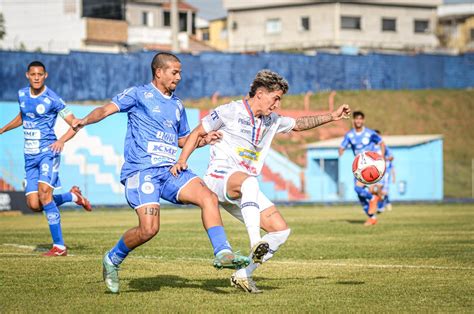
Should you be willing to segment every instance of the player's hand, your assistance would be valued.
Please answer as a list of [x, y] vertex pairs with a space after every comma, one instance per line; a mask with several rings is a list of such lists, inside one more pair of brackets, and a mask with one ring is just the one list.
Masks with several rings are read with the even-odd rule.
[[334, 122], [342, 119], [348, 119], [350, 118], [351, 110], [348, 104], [343, 104], [335, 111], [331, 113]]
[[60, 140], [57, 140], [57, 141], [50, 145], [50, 150], [57, 154], [61, 153], [64, 147], [64, 142]]
[[75, 132], [77, 132], [81, 129], [86, 125], [86, 121], [83, 119], [79, 119], [75, 118], [72, 120], [71, 127]]
[[4, 128], [0, 128], [0, 135], [4, 133]]
[[170, 168], [170, 171], [173, 176], [177, 177], [180, 172], [188, 168], [187, 162], [178, 160], [174, 166]]
[[218, 131], [211, 131], [204, 137], [204, 141], [206, 145], [212, 145], [218, 142], [222, 139], [223, 135], [222, 132]]

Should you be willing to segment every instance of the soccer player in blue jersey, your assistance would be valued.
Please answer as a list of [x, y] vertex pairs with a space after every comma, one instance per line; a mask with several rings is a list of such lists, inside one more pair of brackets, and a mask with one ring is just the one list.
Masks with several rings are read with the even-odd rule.
[[[174, 92], [181, 79], [181, 62], [175, 55], [167, 53], [159, 53], [154, 56], [151, 66], [153, 80], [149, 84], [128, 88], [113, 98], [112, 102], [94, 110], [84, 118], [73, 123], [75, 130], [99, 121], [116, 112], [126, 112], [128, 116], [128, 126], [125, 141], [125, 161], [121, 173], [121, 181], [125, 186], [125, 194], [128, 202], [138, 215], [139, 225], [125, 232], [123, 236], [118, 242], [103, 258], [103, 275], [107, 288], [114, 293], [118, 293], [119, 289], [118, 268], [130, 251], [150, 240], [158, 233], [160, 225], [160, 198], [176, 204], [193, 204], [202, 208], [202, 221], [213, 247], [215, 256], [214, 264], [215, 268], [238, 268], [247, 266], [251, 261], [248, 257], [234, 254], [229, 244], [223, 227], [218, 205], [218, 199], [192, 171], [182, 171], [178, 177], [174, 177], [168, 170], [174, 165], [178, 148], [183, 146], [190, 132], [185, 110], [181, 101]], [[200, 140], [199, 146], [206, 145], [219, 136], [217, 133]]]
[[[393, 164], [394, 157], [390, 148], [385, 144], [385, 154], [383, 155], [386, 162], [386, 168], [384, 176], [377, 186], [378, 189], [380, 190], [379, 195], [381, 199], [378, 205], [378, 211], [383, 212], [385, 208], [389, 211], [393, 209], [390, 201], [389, 194], [390, 183], [394, 182], [395, 176], [395, 170]], [[380, 145], [374, 145], [374, 151], [382, 155], [382, 153]], [[378, 130], [374, 130], [380, 137], [382, 133]]]
[[[381, 155], [385, 156], [385, 145], [380, 136], [373, 130], [365, 127], [365, 116], [363, 112], [359, 111], [355, 111], [353, 114], [353, 129], [346, 133], [339, 149], [339, 156], [342, 156], [346, 148], [351, 148], [355, 156], [356, 155], [365, 151], [374, 151], [374, 145], [380, 145]], [[355, 179], [354, 178], [355, 185], [354, 189], [357, 194], [364, 211], [368, 215], [368, 220], [363, 224], [366, 226], [376, 225], [377, 221], [376, 215], [379, 196], [370, 192], [367, 186]]]
[[18, 100], [20, 107], [20, 111], [17, 116], [0, 130], [1, 134], [23, 125], [24, 135], [24, 154], [26, 177], [26, 199], [28, 207], [33, 211], [38, 212], [44, 210], [49, 226], [53, 241], [53, 248], [43, 256], [67, 256], [67, 250], [63, 239], [60, 221], [60, 213], [58, 207], [64, 203], [73, 201], [82, 206], [89, 212], [91, 208], [89, 201], [83, 196], [77, 186], [73, 186], [68, 193], [52, 195], [54, 188], [60, 187], [60, 181], [58, 175], [58, 171], [60, 163], [60, 155], [65, 143], [76, 134], [71, 128], [58, 140], [55, 135], [54, 128], [58, 114], [70, 125], [75, 117], [60, 97], [44, 84], [48, 75], [44, 65], [37, 60], [28, 65], [26, 75], [30, 85], [18, 91]]

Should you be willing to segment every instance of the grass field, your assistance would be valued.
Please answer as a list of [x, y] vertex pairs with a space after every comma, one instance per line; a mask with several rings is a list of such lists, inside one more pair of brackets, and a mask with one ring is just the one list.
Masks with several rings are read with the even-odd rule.
[[[264, 292], [260, 295], [248, 295], [229, 286], [230, 270], [215, 271], [210, 265], [212, 254], [207, 237], [201, 228], [199, 211], [194, 209], [163, 210], [161, 233], [150, 242], [134, 251], [124, 263], [121, 273], [121, 294], [107, 294], [101, 278], [101, 258], [103, 253], [112, 246], [125, 229], [135, 225], [135, 214], [129, 210], [99, 211], [91, 213], [65, 212], [62, 217], [65, 238], [72, 256], [60, 258], [44, 258], [39, 256], [41, 250], [46, 250], [50, 241], [45, 220], [41, 215], [0, 218], [0, 312], [123, 312], [127, 311], [200, 312], [204, 311], [221, 312], [421, 312], [473, 312], [474, 238], [474, 205], [399, 205], [391, 212], [381, 215], [379, 224], [372, 228], [363, 227], [364, 216], [357, 206], [337, 207], [282, 208], [283, 213], [292, 228], [292, 234], [288, 242], [275, 257], [256, 272], [255, 279]], [[224, 219], [228, 235], [234, 247], [246, 252], [247, 240], [243, 226], [225, 212]]]

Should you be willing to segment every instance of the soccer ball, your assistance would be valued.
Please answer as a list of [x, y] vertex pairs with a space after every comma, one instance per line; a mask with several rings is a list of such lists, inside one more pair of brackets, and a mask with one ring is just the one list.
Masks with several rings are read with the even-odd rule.
[[358, 181], [364, 184], [373, 184], [381, 180], [385, 173], [386, 166], [384, 158], [379, 154], [375, 152], [369, 151], [360, 153], [356, 156], [352, 164], [352, 170], [355, 177]]

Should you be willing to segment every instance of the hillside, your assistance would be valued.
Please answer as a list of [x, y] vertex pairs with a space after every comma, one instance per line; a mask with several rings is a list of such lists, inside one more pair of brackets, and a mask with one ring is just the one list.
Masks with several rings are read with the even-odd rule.
[[[474, 90], [412, 90], [408, 91], [339, 91], [335, 97], [335, 104], [348, 103], [353, 110], [363, 110], [366, 114], [367, 125], [372, 128], [381, 130], [385, 135], [430, 134], [444, 134], [444, 185], [445, 197], [472, 197], [472, 183], [474, 159]], [[274, 148], [288, 156], [292, 160], [303, 166], [305, 162], [305, 153], [304, 144], [325, 138], [330, 134], [336, 135], [341, 129], [340, 124], [338, 130], [331, 133], [330, 126], [324, 127], [320, 130], [308, 131], [300, 135], [288, 135], [278, 136], [274, 143]], [[328, 110], [328, 100], [329, 92], [323, 92], [311, 96], [309, 110], [314, 111], [321, 111]], [[283, 108], [289, 110], [304, 110], [304, 95], [290, 95], [283, 98]], [[213, 107], [209, 99], [186, 100], [186, 106], [195, 108], [208, 109]], [[221, 104], [238, 97], [219, 99], [217, 103]], [[347, 120], [346, 125], [342, 125], [342, 129], [349, 129], [351, 125]]]

